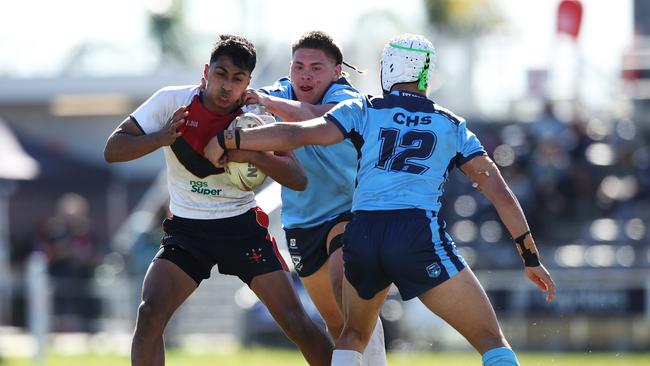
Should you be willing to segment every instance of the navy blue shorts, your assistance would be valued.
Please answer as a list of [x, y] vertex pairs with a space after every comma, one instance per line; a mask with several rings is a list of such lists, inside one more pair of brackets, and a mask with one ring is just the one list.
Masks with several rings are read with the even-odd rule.
[[279, 270], [288, 271], [288, 267], [280, 255], [274, 239], [268, 232], [269, 219], [266, 213], [257, 207], [237, 216], [223, 219], [205, 220], [188, 219], [177, 216], [164, 220], [163, 227], [165, 234], [161, 241], [161, 249], [155, 257], [167, 259], [173, 262], [194, 279], [199, 284], [201, 280], [209, 278], [212, 267], [216, 264], [220, 273], [237, 276], [243, 281], [249, 285], [255, 276]]
[[[351, 212], [345, 212], [322, 224], [313, 227], [305, 228], [284, 229], [289, 252], [296, 271], [300, 277], [305, 277], [314, 273], [323, 266], [329, 257], [327, 249], [327, 237], [331, 229], [338, 223], [351, 220]], [[330, 248], [329, 254], [331, 253], [338, 248]], [[330, 245], [335, 245], [335, 242]]]
[[346, 227], [344, 235], [343, 257], [345, 265], [345, 276], [354, 287], [361, 298], [369, 300], [392, 283], [396, 285], [403, 299], [408, 300], [420, 295], [457, 274], [467, 265], [449, 235], [445, 231], [445, 223], [432, 212], [418, 209], [405, 209], [386, 211], [356, 211], [352, 220]]

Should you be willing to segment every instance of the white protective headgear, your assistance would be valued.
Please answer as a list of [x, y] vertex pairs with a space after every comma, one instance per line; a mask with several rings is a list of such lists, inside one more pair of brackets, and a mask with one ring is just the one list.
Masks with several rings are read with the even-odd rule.
[[392, 39], [386, 44], [383, 50], [381, 58], [381, 77], [382, 87], [384, 91], [389, 92], [394, 84], [418, 81], [418, 88], [424, 92], [428, 81], [429, 73], [433, 68], [435, 52], [433, 44], [421, 35], [403, 34]]

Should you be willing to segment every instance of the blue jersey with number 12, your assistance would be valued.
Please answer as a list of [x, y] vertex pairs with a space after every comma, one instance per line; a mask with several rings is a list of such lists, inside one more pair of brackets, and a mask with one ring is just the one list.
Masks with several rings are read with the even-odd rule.
[[356, 187], [353, 200], [353, 211], [365, 210], [369, 211], [417, 208], [438, 212], [441, 205], [440, 201], [449, 172], [456, 166], [460, 166], [474, 157], [487, 154], [475, 135], [467, 129], [466, 122], [422, 95], [400, 91], [395, 91], [384, 96], [350, 100], [340, 103], [325, 115], [326, 119], [335, 123], [341, 130], [361, 151]]

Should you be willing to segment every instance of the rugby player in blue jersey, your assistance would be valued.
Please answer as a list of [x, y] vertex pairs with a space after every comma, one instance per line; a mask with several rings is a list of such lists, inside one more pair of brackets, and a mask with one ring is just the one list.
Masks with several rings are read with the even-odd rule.
[[552, 301], [556, 294], [556, 286], [541, 261], [521, 206], [476, 136], [467, 129], [466, 121], [426, 98], [427, 81], [434, 57], [434, 47], [425, 37], [407, 34], [390, 40], [384, 48], [381, 59], [383, 96], [340, 103], [321, 118], [297, 123], [276, 123], [258, 128], [217, 134], [206, 146], [206, 156], [217, 165], [225, 149], [288, 150], [308, 144], [330, 145], [349, 137], [361, 151], [353, 204], [354, 217], [346, 228], [343, 252], [346, 279], [343, 290], [345, 325], [333, 355], [332, 365], [361, 365], [361, 353], [368, 340], [390, 284], [395, 284], [404, 299], [419, 298], [425, 306], [459, 331], [482, 356], [485, 366], [519, 365], [501, 330], [490, 302], [478, 280], [458, 252], [438, 213], [444, 184], [451, 169], [458, 167], [492, 203], [511, 235], [522, 258], [526, 275]]
[[[162, 366], [165, 362], [163, 334], [166, 325], [175, 311], [195, 290], [203, 280], [210, 277], [212, 268], [217, 265], [220, 273], [238, 276], [261, 300], [286, 334], [300, 349], [309, 364], [325, 366], [330, 362], [333, 344], [327, 333], [311, 320], [304, 310], [287, 273], [288, 268], [280, 256], [274, 240], [268, 232], [269, 217], [257, 206], [253, 192], [241, 191], [230, 182], [222, 168], [217, 168], [202, 155], [204, 147], [211, 137], [228, 126], [241, 113], [240, 100], [249, 84], [256, 61], [256, 49], [246, 38], [222, 34], [212, 50], [209, 64], [204, 67], [205, 89], [193, 85], [163, 88], [136, 109], [110, 136], [105, 147], [105, 157], [108, 162], [129, 161], [163, 148], [167, 167], [171, 217], [163, 222], [164, 235], [161, 241], [161, 247], [148, 269], [143, 283], [142, 300], [139, 306], [131, 353], [132, 365]], [[250, 151], [229, 155], [233, 161], [250, 161], [278, 182], [296, 189], [304, 189], [306, 181], [299, 164], [292, 155]]]
[[[282, 221], [290, 254], [296, 270], [310, 297], [323, 318], [330, 333], [337, 340], [343, 328], [341, 299], [343, 272], [342, 245], [343, 229], [350, 219], [356, 172], [357, 152], [350, 139], [330, 146], [309, 145], [297, 148], [293, 151], [303, 168], [308, 180], [307, 189], [300, 191], [282, 186]], [[256, 90], [249, 90], [244, 97], [244, 104], [260, 104], [284, 122], [302, 121], [322, 116], [340, 102], [350, 99], [360, 100], [362, 97], [346, 78], [342, 68], [343, 64], [355, 70], [354, 66], [344, 63], [342, 49], [327, 33], [320, 31], [312, 31], [302, 34], [292, 45], [292, 59], [289, 78], [281, 78], [273, 85]], [[364, 355], [364, 364], [375, 366], [386, 365], [382, 323], [378, 320]]]

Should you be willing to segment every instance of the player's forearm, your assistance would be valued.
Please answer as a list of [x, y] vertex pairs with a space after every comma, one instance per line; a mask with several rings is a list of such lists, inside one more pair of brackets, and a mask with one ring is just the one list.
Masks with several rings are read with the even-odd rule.
[[248, 129], [223, 131], [219, 133], [209, 141], [204, 150], [205, 156], [216, 166], [222, 166], [221, 157], [226, 150], [239, 150], [286, 152], [305, 145], [330, 145], [340, 142], [344, 137], [343, 133], [334, 125], [321, 118], [317, 118], [307, 121], [292, 123], [279, 122]]
[[501, 220], [508, 230], [513, 238], [518, 236], [529, 230], [528, 224], [523, 211], [517, 199], [500, 175], [491, 177], [482, 183], [481, 187], [481, 191], [494, 206]]
[[278, 122], [250, 129], [243, 129], [239, 131], [239, 147], [237, 144], [237, 139], [234, 132], [225, 135], [225, 145], [226, 149], [238, 149], [260, 151], [290, 151], [302, 145], [298, 139], [300, 126], [290, 123]]
[[500, 218], [510, 233], [514, 241], [518, 251], [526, 267], [536, 267], [540, 266], [539, 252], [536, 246], [523, 211], [517, 199], [514, 194], [507, 185], [499, 173], [497, 173], [482, 183], [481, 190], [492, 203], [496, 209]]
[[160, 142], [154, 134], [148, 135], [135, 136], [124, 133], [114, 133], [108, 140], [105, 147], [104, 154], [105, 160], [110, 163], [117, 162], [123, 162], [133, 160], [148, 154], [161, 147]]
[[274, 97], [269, 97], [266, 103], [267, 110], [280, 118], [286, 122], [290, 122], [303, 121], [322, 116], [334, 106], [331, 104], [317, 105]]
[[290, 155], [281, 156], [266, 152], [257, 152], [251, 161], [255, 166], [278, 183], [293, 190], [302, 191], [307, 187], [307, 178], [302, 168], [297, 160]]

